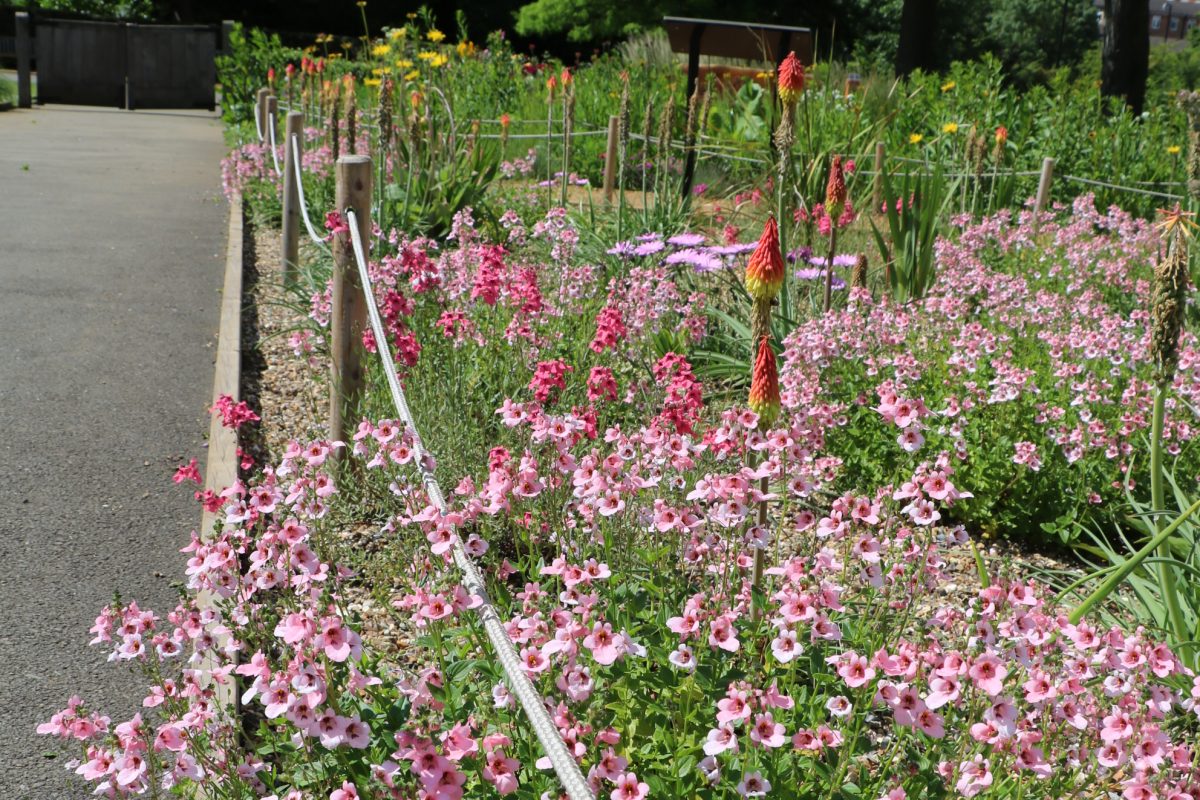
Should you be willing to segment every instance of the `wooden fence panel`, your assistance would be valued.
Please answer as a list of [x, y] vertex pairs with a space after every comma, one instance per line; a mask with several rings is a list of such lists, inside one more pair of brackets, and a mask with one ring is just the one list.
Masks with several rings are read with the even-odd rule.
[[130, 24], [128, 28], [128, 105], [129, 109], [154, 108], [215, 108], [215, 59], [220, 33], [217, 26], [156, 26]]
[[125, 25], [118, 23], [58, 20], [38, 17], [36, 21], [35, 49], [37, 64], [37, 92], [39, 104], [54, 103], [125, 107], [126, 43]]

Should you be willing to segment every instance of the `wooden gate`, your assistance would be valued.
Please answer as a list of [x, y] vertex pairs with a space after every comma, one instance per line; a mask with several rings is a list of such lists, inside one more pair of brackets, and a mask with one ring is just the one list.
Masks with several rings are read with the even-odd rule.
[[176, 26], [131, 24], [127, 26], [128, 40], [127, 72], [128, 82], [127, 108], [138, 108], [215, 108], [215, 59], [220, 29], [213, 26]]
[[[34, 48], [37, 64], [38, 103], [114, 106], [118, 108], [215, 108], [215, 58], [221, 34], [221, 26], [153, 25], [66, 20], [39, 16], [33, 18]], [[18, 39], [23, 35], [18, 25]]]
[[35, 51], [38, 69], [37, 91], [39, 104], [54, 103], [125, 107], [126, 45], [125, 24], [62, 20], [37, 17], [36, 22]]

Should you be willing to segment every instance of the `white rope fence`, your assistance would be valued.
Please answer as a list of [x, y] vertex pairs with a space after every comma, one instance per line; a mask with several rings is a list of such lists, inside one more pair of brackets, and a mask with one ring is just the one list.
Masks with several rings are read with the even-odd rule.
[[269, 144], [275, 172], [278, 177], [283, 177], [283, 172], [279, 165], [276, 141], [275, 132], [276, 123], [273, 118], [267, 126], [270, 141]]
[[261, 108], [257, 102], [254, 107], [254, 118], [258, 140], [261, 144], [264, 138], [261, 116]]
[[[485, 631], [504, 670], [510, 690], [522, 707], [570, 800], [595, 800], [587, 782], [546, 709], [545, 702], [524, 673], [520, 659], [495, 608], [489, 600], [481, 574], [456, 537], [452, 546], [453, 560], [460, 571], [465, 589], [482, 600], [477, 610]], [[396, 411], [413, 436], [414, 460], [431, 503], [444, 515], [448, 513], [448, 507], [436, 478], [428, 466], [425, 449], [398, 378], [374, 295], [355, 211], [347, 208], [345, 214], [350, 231], [356, 261], [377, 350], [381, 358]]]
[[299, 148], [298, 137], [293, 133], [289, 140], [292, 151], [294, 171], [294, 175], [302, 218], [310, 239], [316, 244], [325, 244], [325, 239], [318, 234], [310, 221], [304, 190], [301, 167], [301, 156]]

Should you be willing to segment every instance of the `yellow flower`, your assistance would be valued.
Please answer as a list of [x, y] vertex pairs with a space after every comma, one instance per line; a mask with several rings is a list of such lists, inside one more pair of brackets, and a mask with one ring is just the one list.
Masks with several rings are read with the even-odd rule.
[[371, 51], [374, 56], [387, 56], [391, 51], [391, 46], [385, 42], [374, 46]]
[[943, 93], [948, 92], [952, 90], [956, 87], [956, 83], [952, 80], [941, 86], [941, 90]]
[[467, 41], [465, 42], [459, 42], [456, 46], [456, 50], [460, 58], [465, 58], [474, 55], [476, 48], [472, 41]]
[[429, 30], [426, 35], [426, 37], [430, 42], [439, 43], [445, 39], [445, 34], [435, 28]]
[[417, 54], [418, 58], [422, 60], [429, 61], [435, 59], [439, 54], [435, 51], [422, 51]]
[[909, 144], [916, 144], [920, 143], [923, 139], [922, 135], [918, 133], [912, 133], [909, 138]]
[[1175, 155], [1180, 154], [1181, 150], [1180, 146], [1176, 145], [1171, 145], [1166, 148], [1167, 153], [1171, 155]]
[[390, 72], [390, 67], [384, 67], [382, 68], [374, 68], [371, 73], [377, 77], [381, 76]]
[[951, 122], [945, 124], [942, 128], [943, 133], [948, 134], [952, 134], [957, 133], [958, 127], [957, 123]]
[[370, 87], [376, 87], [381, 85], [381, 80], [378, 78], [366, 78], [362, 80], [364, 85]]
[[411, 81], [417, 79], [420, 75], [420, 71], [414, 69], [403, 76], [406, 81]]
[[399, 40], [405, 38], [407, 32], [405, 28], [396, 28], [389, 31], [388, 36], [394, 41]]
[[402, 69], [408, 69], [413, 67], [413, 62], [408, 59], [400, 59], [395, 62], [395, 67]]
[[445, 65], [448, 61], [448, 57], [443, 54], [438, 54], [429, 62], [432, 67], [437, 68]]

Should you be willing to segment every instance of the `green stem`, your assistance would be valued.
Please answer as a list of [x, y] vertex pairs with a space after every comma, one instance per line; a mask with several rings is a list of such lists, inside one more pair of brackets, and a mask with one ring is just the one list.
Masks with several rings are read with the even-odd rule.
[[[837, 220], [831, 216], [831, 221], [830, 244], [826, 268], [826, 279], [824, 293], [824, 312], [827, 313], [831, 310], [832, 300], [833, 261], [836, 253], [837, 229]], [[826, 209], [826, 214], [830, 213], [830, 209]]]
[[[1170, 387], [1165, 380], [1160, 380], [1155, 387], [1152, 423], [1150, 470], [1152, 509], [1155, 513], [1152, 523], [1156, 532], [1160, 529], [1160, 514], [1165, 512], [1165, 491], [1163, 483], [1162, 448], [1165, 417], [1165, 399]], [[1188, 637], [1176, 584], [1174, 569], [1171, 563], [1171, 549], [1169, 539], [1164, 538], [1159, 546], [1158, 555], [1162, 560], [1159, 564], [1159, 576], [1160, 590], [1166, 604], [1169, 627], [1177, 643], [1187, 641]]]
[[1069, 621], [1076, 625], [1096, 605], [1102, 601], [1109, 595], [1148, 557], [1200, 508], [1200, 500], [1197, 500], [1169, 525], [1161, 531], [1129, 558], [1115, 571], [1070, 614]]

